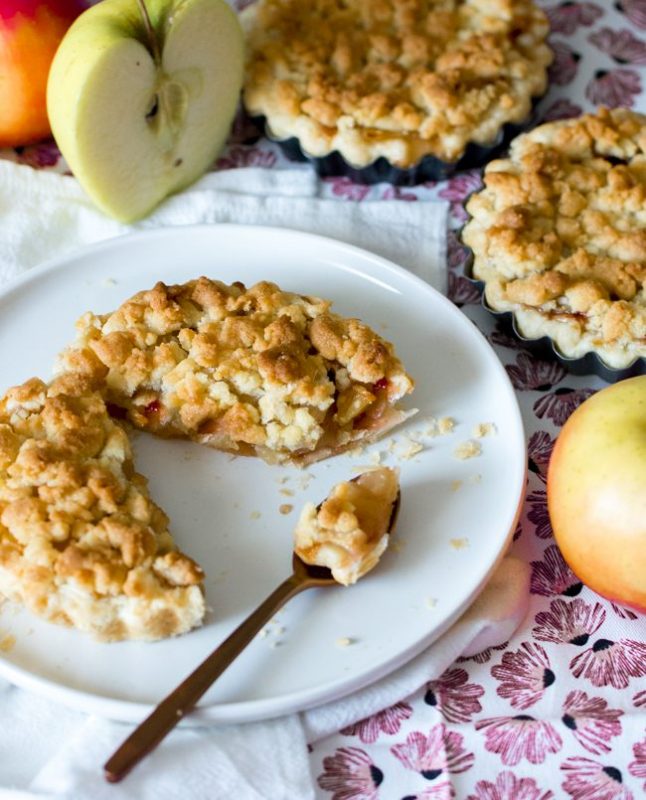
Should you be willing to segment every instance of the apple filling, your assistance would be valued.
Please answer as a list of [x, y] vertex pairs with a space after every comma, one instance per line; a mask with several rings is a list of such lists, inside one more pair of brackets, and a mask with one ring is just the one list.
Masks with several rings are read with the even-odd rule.
[[319, 507], [310, 502], [304, 507], [294, 532], [294, 549], [298, 556], [308, 564], [330, 568], [336, 581], [345, 585], [352, 584], [375, 567], [388, 544], [394, 511], [399, 492], [399, 474], [397, 469], [383, 467], [362, 474], [354, 480], [337, 484]]
[[204, 277], [175, 287], [158, 283], [153, 289], [138, 293], [110, 315], [85, 314], [78, 323], [79, 340], [59, 357], [58, 371], [87, 375], [102, 392], [114, 416], [127, 418], [134, 426], [160, 435], [189, 438], [216, 448], [242, 455], [257, 455], [269, 462], [309, 463], [378, 437], [411, 414], [400, 409], [397, 402], [414, 388], [392, 346], [359, 320], [340, 317], [331, 311], [329, 301], [283, 291], [267, 281], [247, 289], [241, 282], [228, 285]]

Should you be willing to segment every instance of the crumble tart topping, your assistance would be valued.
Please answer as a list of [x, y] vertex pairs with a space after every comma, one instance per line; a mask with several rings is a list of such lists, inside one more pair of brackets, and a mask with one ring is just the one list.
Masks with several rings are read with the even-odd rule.
[[59, 357], [58, 372], [86, 375], [100, 385], [112, 414], [124, 416], [136, 427], [162, 435], [187, 437], [219, 449], [243, 455], [258, 455], [270, 462], [288, 461], [303, 464], [340, 452], [356, 442], [375, 438], [408, 416], [394, 405], [414, 387], [390, 344], [357, 319], [347, 319], [331, 312], [329, 301], [283, 291], [273, 283], [261, 282], [247, 289], [242, 283], [226, 284], [203, 277], [181, 285], [167, 286], [160, 282], [152, 289], [138, 293], [111, 314], [86, 314], [78, 321], [78, 342]]
[[508, 158], [490, 162], [484, 173], [485, 188], [470, 199], [466, 207], [472, 218], [463, 230], [463, 240], [474, 252], [473, 275], [485, 282], [486, 301], [494, 310], [514, 312], [518, 330], [529, 339], [549, 335], [563, 356], [577, 358], [595, 351], [609, 367], [622, 368], [646, 356], [646, 116], [624, 109], [601, 109], [595, 114], [545, 124], [513, 140]]
[[36, 614], [52, 622], [73, 625], [105, 641], [134, 638], [152, 640], [182, 633], [201, 623], [205, 608], [202, 588], [203, 572], [191, 559], [175, 549], [164, 513], [150, 500], [145, 479], [133, 471], [129, 441], [122, 428], [110, 418], [101, 397], [84, 377], [67, 375], [47, 384], [35, 378], [7, 391], [0, 401], [0, 594], [20, 602]]
[[264, 115], [275, 138], [297, 137], [308, 156], [323, 156], [337, 150], [351, 166], [364, 167], [381, 156], [397, 167], [411, 167], [429, 153], [445, 161], [458, 161], [469, 142], [492, 144], [504, 124], [525, 120], [531, 111], [532, 99], [545, 91], [552, 54], [546, 43], [549, 28], [546, 15], [529, 0], [315, 0], [306, 4], [296, 0], [260, 0], [240, 15], [246, 29], [248, 50], [244, 102], [249, 113]]
[[294, 550], [305, 563], [330, 568], [335, 580], [344, 585], [352, 584], [375, 567], [388, 545], [392, 514], [399, 492], [399, 471], [392, 468], [383, 467], [363, 473], [353, 480], [336, 484], [318, 509], [313, 503], [306, 503], [294, 532]]

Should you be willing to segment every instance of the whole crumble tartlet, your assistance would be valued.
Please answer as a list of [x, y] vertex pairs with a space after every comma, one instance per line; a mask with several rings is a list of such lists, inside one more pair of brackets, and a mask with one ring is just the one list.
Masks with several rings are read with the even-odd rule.
[[549, 28], [546, 15], [529, 0], [316, 0], [306, 3], [295, 0], [260, 0], [241, 14], [247, 35], [248, 54], [243, 103], [250, 114], [265, 116], [270, 137], [283, 141], [295, 136], [305, 155], [317, 158], [339, 153], [350, 168], [364, 168], [382, 157], [390, 164], [403, 169], [412, 168], [428, 155], [450, 164], [460, 160], [469, 144], [491, 145], [499, 141], [504, 125], [528, 120], [534, 98], [545, 92], [552, 53], [546, 43]]
[[512, 141], [509, 157], [489, 163], [484, 173], [485, 188], [469, 200], [466, 207], [472, 218], [463, 229], [462, 240], [473, 252], [473, 276], [485, 283], [485, 300], [492, 310], [513, 312], [516, 328], [527, 340], [550, 336], [557, 353], [568, 359], [578, 359], [594, 352], [605, 366], [616, 370], [630, 367], [646, 357], [646, 116], [624, 109], [601, 109], [595, 114], [544, 124]]
[[103, 400], [89, 381], [75, 375], [66, 375], [48, 385], [36, 378], [7, 391], [0, 401], [0, 595], [24, 604], [31, 611], [49, 621], [74, 626], [102, 640], [140, 639], [154, 640], [186, 632], [201, 623], [205, 612], [202, 571], [190, 558], [177, 550], [167, 529], [168, 517], [151, 501], [144, 478], [133, 471], [131, 448], [124, 430], [110, 418]]
[[333, 314], [329, 301], [284, 291], [271, 282], [261, 282], [247, 289], [242, 283], [227, 284], [204, 277], [171, 287], [162, 283], [129, 299], [114, 312], [102, 315], [87, 313], [78, 321], [78, 341], [59, 356], [57, 372], [87, 375], [100, 387], [113, 416], [127, 418], [134, 426], [160, 435], [188, 438], [238, 455], [257, 455], [269, 462], [304, 464], [339, 453], [357, 443], [375, 439], [411, 414], [398, 408], [396, 403], [414, 388], [392, 346], [359, 320]]

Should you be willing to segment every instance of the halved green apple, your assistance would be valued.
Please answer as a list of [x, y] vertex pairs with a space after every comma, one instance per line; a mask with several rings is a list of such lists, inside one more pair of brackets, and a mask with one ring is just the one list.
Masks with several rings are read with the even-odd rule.
[[223, 147], [237, 107], [243, 76], [243, 36], [237, 17], [224, 0], [145, 0], [150, 29], [138, 0], [105, 0], [82, 14], [67, 32], [52, 63], [48, 84], [48, 112], [55, 139], [76, 178], [96, 204], [106, 213], [126, 223], [147, 215], [163, 198], [188, 186], [209, 167]]

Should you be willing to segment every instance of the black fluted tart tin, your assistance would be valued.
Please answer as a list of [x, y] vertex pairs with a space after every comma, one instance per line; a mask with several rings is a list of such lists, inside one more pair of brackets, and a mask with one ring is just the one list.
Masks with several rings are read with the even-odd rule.
[[385, 157], [380, 157], [373, 162], [363, 167], [352, 166], [338, 151], [333, 151], [324, 156], [313, 156], [305, 151], [296, 137], [281, 139], [274, 135], [265, 116], [251, 115], [252, 122], [262, 129], [266, 138], [278, 145], [290, 160], [311, 163], [321, 178], [346, 176], [356, 183], [370, 185], [385, 182], [397, 186], [414, 186], [428, 182], [444, 180], [459, 172], [481, 167], [502, 153], [513, 138], [534, 126], [536, 122], [536, 107], [543, 95], [532, 99], [532, 111], [526, 119], [519, 123], [505, 123], [492, 143], [484, 145], [473, 142], [469, 142], [462, 157], [454, 162], [444, 161], [432, 155], [425, 156], [416, 164], [407, 168], [398, 167], [389, 162]]
[[596, 375], [611, 384], [627, 378], [646, 374], [646, 358], [637, 358], [628, 366], [621, 368], [613, 368], [606, 364], [596, 352], [591, 351], [578, 358], [568, 357], [559, 352], [553, 339], [547, 335], [536, 339], [529, 339], [519, 331], [513, 311], [498, 311], [488, 304], [485, 293], [485, 282], [473, 276], [474, 252], [462, 241], [461, 232], [458, 237], [466, 252], [464, 267], [464, 276], [481, 291], [482, 307], [499, 321], [501, 329], [519, 341], [526, 350], [543, 360], [557, 360], [573, 375]]

